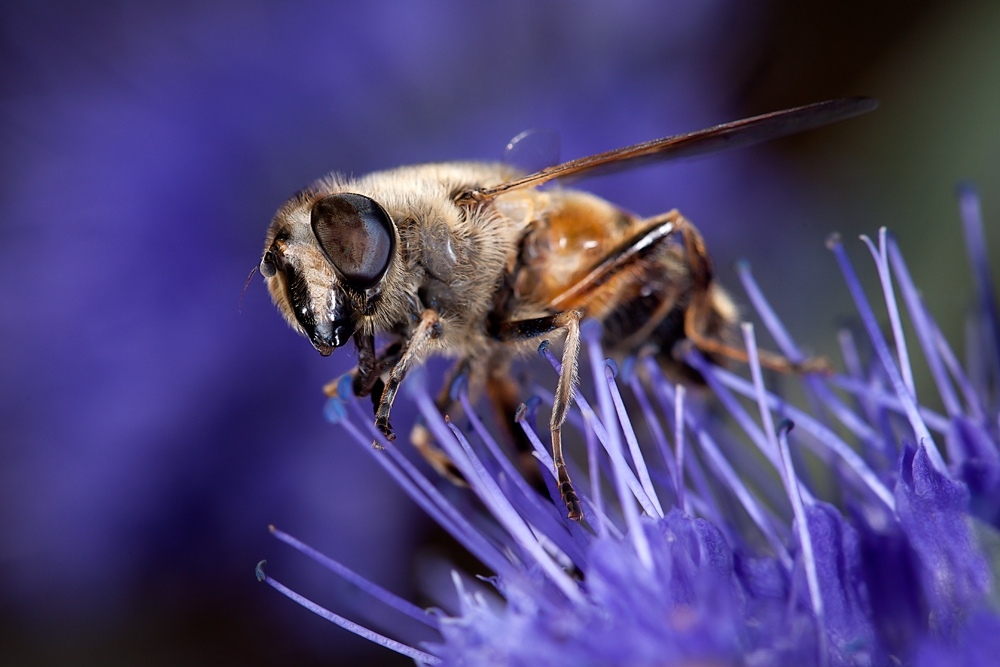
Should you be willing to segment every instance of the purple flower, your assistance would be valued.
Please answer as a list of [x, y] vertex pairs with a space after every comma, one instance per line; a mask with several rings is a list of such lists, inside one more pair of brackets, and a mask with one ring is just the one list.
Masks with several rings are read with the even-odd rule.
[[[479, 502], [470, 502], [441, 480], [427, 478], [400, 450], [384, 440], [349, 393], [349, 381], [327, 407], [327, 415], [373, 455], [413, 499], [495, 574], [485, 585], [453, 570], [458, 609], [426, 612], [363, 579], [280, 531], [275, 534], [389, 605], [430, 627], [440, 638], [416, 649], [360, 628], [293, 593], [258, 569], [258, 577], [327, 618], [427, 664], [498, 665], [986, 665], [1000, 655], [1000, 619], [995, 612], [994, 577], [984, 545], [995, 544], [1000, 510], [1000, 464], [997, 399], [1000, 376], [997, 317], [975, 193], [966, 186], [960, 196], [979, 300], [970, 340], [981, 368], [965, 372], [925, 308], [894, 240], [882, 229], [877, 243], [864, 238], [880, 274], [892, 339], [885, 337], [842, 245], [837, 238], [828, 243], [843, 271], [867, 335], [868, 362], [849, 333], [842, 336], [846, 375], [801, 377], [811, 409], [799, 408], [765, 388], [752, 325], [743, 325], [752, 380], [710, 364], [692, 347], [685, 352], [685, 361], [701, 373], [714, 396], [709, 398], [670, 384], [652, 359], [629, 360], [621, 372], [601, 352], [599, 325], [590, 322], [583, 328], [597, 408], [578, 390], [572, 421], [587, 444], [588, 475], [569, 465], [583, 503], [586, 526], [566, 520], [554, 482], [552, 461], [533, 423], [534, 399], [518, 421], [534, 445], [549, 498], [529, 485], [476, 416], [460, 378], [452, 388], [463, 405], [469, 426], [461, 428], [438, 413], [420, 372], [405, 383], [426, 424], [465, 477]], [[946, 411], [942, 415], [918, 404], [895, 289], [901, 297]], [[782, 352], [795, 362], [804, 359], [743, 264], [738, 271], [749, 298]], [[820, 460], [834, 480], [834, 498], [824, 498], [803, 465], [805, 449]], [[650, 438], [642, 449], [633, 424], [641, 414]], [[705, 409], [709, 399], [722, 406], [731, 419], [723, 420]], [[636, 406], [630, 414], [619, 384], [626, 385]], [[556, 368], [559, 363], [543, 344], [540, 353]], [[541, 386], [533, 388], [543, 402], [552, 398]], [[740, 395], [758, 406], [752, 416]], [[371, 450], [373, 436], [386, 451]], [[761, 456], [747, 455], [748, 440]]]

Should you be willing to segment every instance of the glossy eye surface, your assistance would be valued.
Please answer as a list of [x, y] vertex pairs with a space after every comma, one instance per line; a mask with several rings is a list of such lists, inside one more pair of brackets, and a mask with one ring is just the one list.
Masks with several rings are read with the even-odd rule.
[[323, 254], [349, 286], [361, 290], [371, 288], [379, 282], [387, 270], [395, 249], [395, 235], [392, 221], [382, 207], [373, 199], [353, 193], [342, 193], [328, 196], [316, 202], [313, 206], [311, 214], [311, 226]]

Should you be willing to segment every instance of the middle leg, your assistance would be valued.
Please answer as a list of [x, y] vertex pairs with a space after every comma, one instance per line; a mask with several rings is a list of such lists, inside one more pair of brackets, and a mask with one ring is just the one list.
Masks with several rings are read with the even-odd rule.
[[582, 508], [567, 471], [562, 449], [561, 430], [571, 405], [573, 388], [576, 384], [580, 338], [580, 321], [592, 303], [601, 298], [601, 294], [619, 284], [634, 282], [641, 279], [641, 273], [633, 269], [655, 255], [674, 233], [677, 213], [672, 212], [648, 221], [639, 232], [612, 252], [584, 277], [553, 298], [547, 307], [559, 312], [555, 315], [503, 323], [494, 334], [498, 340], [509, 341], [531, 339], [557, 329], [566, 329], [567, 334], [563, 351], [562, 368], [557, 386], [550, 424], [553, 456], [560, 493], [567, 507], [569, 518], [576, 520], [582, 519]]
[[572, 398], [572, 392], [577, 380], [577, 365], [580, 346], [580, 323], [583, 313], [579, 310], [572, 310], [552, 316], [508, 322], [500, 327], [498, 338], [503, 341], [525, 340], [537, 337], [558, 329], [565, 328], [567, 332], [562, 359], [562, 367], [557, 385], [550, 421], [550, 430], [554, 464], [560, 494], [567, 508], [568, 515], [571, 520], [579, 521], [583, 515], [579, 499], [574, 489], [566, 468], [561, 439], [561, 429], [566, 419]]
[[[453, 483], [459, 486], [467, 486], [467, 482], [452, 460], [441, 448], [437, 446], [431, 433], [423, 421], [422, 417], [418, 416], [410, 431], [410, 442], [433, 469]], [[473, 368], [470, 357], [458, 360], [447, 374], [446, 379], [435, 401], [435, 406], [439, 412], [448, 415], [454, 407], [455, 402], [451, 398], [451, 389], [455, 380], [462, 375], [469, 375]]]

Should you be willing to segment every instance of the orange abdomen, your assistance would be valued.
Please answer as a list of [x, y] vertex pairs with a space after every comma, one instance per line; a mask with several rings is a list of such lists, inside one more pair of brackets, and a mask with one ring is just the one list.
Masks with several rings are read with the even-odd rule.
[[590, 311], [600, 304], [559, 304], [560, 296], [584, 279], [590, 271], [634, 233], [637, 228], [639, 220], [598, 197], [578, 191], [567, 191], [555, 195], [553, 204], [533, 224], [520, 249], [520, 268], [515, 284], [515, 292], [519, 301], [553, 311], [584, 307], [590, 316], [601, 316], [596, 312]]

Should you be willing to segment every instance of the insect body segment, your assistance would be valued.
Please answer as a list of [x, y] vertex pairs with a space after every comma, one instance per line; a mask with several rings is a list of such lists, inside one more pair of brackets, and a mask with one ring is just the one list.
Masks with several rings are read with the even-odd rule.
[[[398, 168], [351, 180], [333, 174], [286, 201], [271, 223], [260, 268], [273, 299], [290, 325], [308, 338], [324, 357], [353, 339], [359, 354], [352, 382], [356, 396], [373, 395], [377, 427], [391, 440], [395, 437], [389, 421], [393, 400], [408, 371], [434, 353], [456, 358], [456, 373], [467, 374], [473, 393], [486, 390], [513, 436], [518, 387], [510, 379], [511, 362], [536, 347], [538, 337], [553, 334], [564, 338], [562, 364], [550, 424], [556, 478], [570, 518], [581, 519], [582, 511], [565, 466], [561, 435], [576, 380], [581, 318], [591, 317], [603, 322], [605, 348], [619, 358], [652, 343], [664, 368], [697, 381], [697, 374], [670, 356], [675, 343], [687, 339], [714, 357], [746, 358], [744, 353], [725, 342], [738, 320], [735, 306], [713, 277], [711, 262], [699, 231], [676, 210], [644, 220], [590, 194], [574, 190], [540, 191], [536, 187], [551, 179], [741, 145], [843, 119], [874, 108], [873, 100], [857, 98], [801, 107], [578, 160], [512, 180], [500, 165], [483, 163], [441, 163]], [[435, 468], [460, 483], [461, 477], [419, 424], [410, 437]], [[772, 354], [761, 361], [783, 371], [795, 368], [787, 360]], [[385, 350], [375, 351], [376, 333], [395, 339]], [[447, 412], [452, 402], [446, 387], [437, 406]]]

